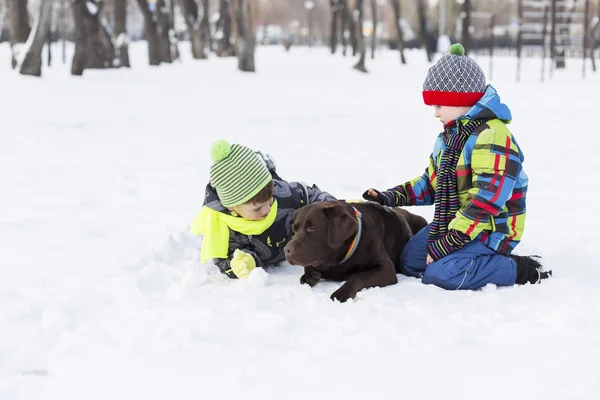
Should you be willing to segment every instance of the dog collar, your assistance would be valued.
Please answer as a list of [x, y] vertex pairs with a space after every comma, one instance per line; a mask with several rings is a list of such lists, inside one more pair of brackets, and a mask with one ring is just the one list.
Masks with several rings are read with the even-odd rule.
[[357, 220], [358, 225], [358, 229], [356, 234], [348, 250], [346, 255], [342, 261], [339, 263], [342, 264], [348, 260], [354, 253], [359, 244], [362, 232], [362, 215], [357, 209], [353, 207], [354, 211], [354, 214]]

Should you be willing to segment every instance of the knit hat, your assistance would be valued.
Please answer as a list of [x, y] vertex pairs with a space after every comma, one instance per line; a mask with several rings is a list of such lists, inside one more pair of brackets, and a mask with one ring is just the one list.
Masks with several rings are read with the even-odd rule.
[[223, 206], [228, 207], [234, 207], [245, 203], [251, 199], [267, 185], [272, 180], [272, 176], [264, 162], [259, 155], [249, 148], [238, 144], [230, 144], [224, 140], [219, 140], [212, 145], [211, 150], [211, 157], [214, 162], [210, 169], [210, 183], [214, 187]]
[[473, 59], [464, 55], [464, 50], [463, 46], [457, 43], [450, 47], [450, 53], [445, 55], [435, 64], [429, 70], [423, 86], [423, 98], [426, 105], [455, 106], [474, 106], [484, 93], [486, 87], [485, 76], [483, 71]]

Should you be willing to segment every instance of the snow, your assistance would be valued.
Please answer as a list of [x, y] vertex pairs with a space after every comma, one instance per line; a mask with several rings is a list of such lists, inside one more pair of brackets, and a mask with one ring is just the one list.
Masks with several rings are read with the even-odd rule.
[[115, 46], [118, 48], [129, 45], [130, 44], [130, 40], [127, 34], [125, 33], [120, 33], [117, 37], [115, 42]]
[[98, 7], [94, 2], [90, 1], [86, 1], [86, 6], [90, 15], [96, 15], [98, 12]]
[[[133, 69], [87, 70], [82, 78], [69, 76], [70, 65], [56, 64], [39, 79], [10, 73], [10, 47], [0, 45], [0, 107], [3, 111], [0, 139], [0, 176], [4, 187], [0, 201], [0, 400], [259, 398], [264, 399], [348, 398], [553, 399], [596, 399], [600, 394], [600, 301], [598, 260], [600, 253], [593, 231], [600, 223], [593, 181], [598, 168], [595, 105], [589, 92], [600, 82], [600, 74], [590, 72], [581, 79], [581, 60], [568, 60], [569, 71], [555, 71], [552, 81], [539, 84], [539, 59], [524, 59], [521, 84], [515, 83], [516, 60], [497, 57], [493, 83], [514, 113], [511, 127], [526, 155], [526, 170], [530, 178], [527, 228], [519, 254], [541, 254], [556, 276], [541, 285], [449, 292], [400, 275], [398, 285], [361, 291], [356, 300], [341, 305], [328, 299], [340, 283], [320, 283], [313, 289], [298, 283], [302, 270], [289, 266], [254, 271], [246, 281], [232, 281], [198, 260], [201, 240], [186, 233], [201, 205], [209, 167], [209, 147], [216, 138], [239, 142], [273, 155], [283, 178], [314, 183], [341, 198], [358, 198], [366, 187], [386, 188], [422, 174], [439, 127], [432, 110], [421, 103], [421, 85], [428, 66], [424, 52], [407, 51], [408, 66], [401, 66], [397, 52], [386, 52], [366, 61], [370, 74], [355, 73], [352, 59], [328, 55], [325, 49], [258, 47], [256, 74], [239, 73], [234, 58], [192, 62], [187, 42], [180, 45], [184, 62], [151, 69], [143, 43], [130, 45]], [[430, 219], [431, 207], [411, 210]], [[488, 59], [477, 57], [487, 72]]]

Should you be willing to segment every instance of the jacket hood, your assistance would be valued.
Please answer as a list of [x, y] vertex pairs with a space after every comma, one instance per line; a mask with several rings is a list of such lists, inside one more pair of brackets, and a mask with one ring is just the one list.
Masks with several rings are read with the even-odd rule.
[[505, 123], [510, 123], [512, 119], [512, 114], [508, 106], [502, 102], [496, 90], [492, 85], [488, 85], [483, 95], [477, 103], [469, 110], [465, 116], [470, 119], [477, 119], [481, 118], [490, 119], [497, 119], [501, 120]]

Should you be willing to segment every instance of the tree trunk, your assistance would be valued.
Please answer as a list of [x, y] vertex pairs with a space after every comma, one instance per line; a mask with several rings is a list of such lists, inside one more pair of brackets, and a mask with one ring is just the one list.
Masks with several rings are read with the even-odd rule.
[[343, 4], [342, 15], [342, 33], [344, 40], [344, 48], [343, 55], [346, 55], [346, 36], [348, 36], [350, 46], [352, 47], [352, 55], [355, 56], [357, 52], [357, 48], [356, 25], [353, 15], [353, 13], [347, 0], [342, 0]]
[[255, 46], [255, 36], [253, 30], [253, 23], [249, 5], [249, 0], [235, 0], [235, 9], [237, 32], [237, 36], [236, 41], [238, 57], [238, 69], [245, 72], [255, 72], [254, 54]]
[[353, 68], [365, 73], [368, 72], [365, 65], [366, 57], [366, 47], [365, 40], [363, 32], [364, 8], [364, 0], [356, 0], [355, 7], [355, 12], [354, 14], [356, 18], [355, 24], [357, 43], [357, 49], [360, 55], [359, 61], [357, 63]]
[[29, 22], [28, 5], [28, 0], [6, 0], [6, 5], [8, 13], [8, 28], [10, 39], [10, 43], [12, 55], [12, 68], [15, 68], [17, 64], [18, 53], [26, 42], [30, 33], [31, 29]]
[[50, 23], [48, 23], [48, 30], [46, 35], [47, 47], [46, 45], [47, 53], [47, 66], [50, 67], [52, 63], [52, 39], [53, 33], [51, 28], [52, 22], [51, 24], [52, 18], [52, 10], [51, 12], [51, 16], [49, 17], [50, 21]]
[[[471, 24], [471, 4], [470, 0], [464, 0], [463, 6], [463, 10], [464, 16], [462, 20], [462, 45], [464, 49], [464, 54], [467, 55], [470, 50], [470, 46], [471, 42], [469, 29]], [[554, 36], [554, 30], [553, 33]]]
[[340, 0], [340, 11], [341, 27], [340, 32], [342, 44], [342, 52], [343, 56], [346, 56], [348, 43], [346, 33], [348, 30], [349, 20], [348, 22], [349, 17], [349, 13], [347, 11], [348, 3], [347, 5], [347, 0]]
[[93, 69], [110, 68], [114, 66], [115, 54], [115, 49], [110, 36], [103, 25], [100, 16], [102, 3], [98, 3], [94, 0], [75, 0], [72, 5], [74, 15], [75, 37], [75, 50], [70, 74], [80, 76], [85, 69]]
[[216, 33], [215, 37], [216, 43], [216, 54], [220, 57], [229, 56], [233, 55], [233, 50], [231, 42], [232, 30], [232, 24], [230, 4], [230, 0], [220, 0], [219, 7], [219, 18], [216, 24]]
[[153, 66], [160, 65], [161, 62], [172, 63], [172, 53], [171, 44], [169, 36], [169, 17], [167, 13], [164, 0], [157, 0], [152, 10], [147, 0], [136, 0], [144, 17], [144, 27], [146, 39], [148, 43], [149, 60], [149, 64]]
[[429, 33], [427, 27], [427, 11], [425, 3], [425, 0], [418, 0], [418, 12], [419, 22], [420, 30], [419, 28], [421, 42], [425, 49], [427, 57], [428, 62], [432, 62], [433, 58], [433, 52], [431, 47], [431, 43], [429, 39]]
[[[356, 56], [358, 50], [358, 46], [356, 24], [354, 17], [349, 5], [348, 4], [345, 8], [347, 14], [348, 28], [350, 44], [352, 48], [352, 56]], [[354, 0], [355, 2], [359, 0]]]
[[371, 59], [375, 59], [375, 55], [377, 40], [377, 34], [376, 36], [377, 30], [377, 4], [376, 0], [371, 0], [371, 6], [372, 24], [373, 28], [371, 36]]
[[213, 43], [211, 31], [210, 26], [210, 7], [209, 0], [202, 0], [203, 8], [204, 12], [203, 14], [203, 18], [201, 21], [201, 25], [203, 26], [203, 30], [204, 40], [209, 50], [213, 50]]
[[[209, 12], [210, 14], [209, 1], [207, 0], [202, 0], [202, 14], [199, 27], [200, 31], [200, 35], [202, 39], [203, 48], [203, 52], [206, 52], [207, 44], [209, 49], [211, 48], [210, 39]], [[206, 53], [205, 57], [206, 59]]]
[[176, 56], [172, 48], [173, 44], [171, 41], [170, 32], [170, 17], [164, 0], [157, 0], [156, 5], [155, 16], [157, 20], [157, 32], [159, 40], [159, 47], [161, 62], [168, 63], [172, 63]]
[[400, 0], [391, 0], [394, 16], [394, 28], [396, 32], [397, 45], [400, 55], [401, 60], [401, 64], [406, 64], [406, 59], [404, 53], [404, 40], [403, 35], [402, 28], [400, 24], [401, 16], [401, 5]]
[[330, 40], [330, 44], [331, 54], [335, 54], [337, 47], [338, 23], [339, 18], [340, 14], [340, 7], [339, 0], [330, 0], [331, 12], [331, 17]]
[[115, 27], [114, 32], [116, 39], [116, 46], [117, 56], [120, 61], [120, 66], [126, 67], [130, 67], [130, 63], [128, 51], [129, 38], [128, 38], [126, 26], [127, 8], [127, 0], [115, 0]]
[[53, 4], [53, 0], [40, 0], [39, 12], [28, 38], [20, 54], [16, 68], [19, 70], [20, 74], [35, 76], [41, 76], [42, 60], [42, 52], [49, 24]]
[[[180, 0], [181, 4], [181, 7], [190, 39], [192, 53], [193, 59], [206, 59], [204, 35], [203, 34], [199, 14], [198, 3], [194, 0]], [[207, 13], [203, 10], [203, 15]]]
[[594, 72], [596, 71], [595, 52], [597, 37], [598, 32], [600, 32], [600, 9], [598, 10], [599, 16], [597, 20], [596, 19], [595, 25], [591, 28], [590, 32], [589, 43], [590, 58], [592, 63], [592, 69]]

